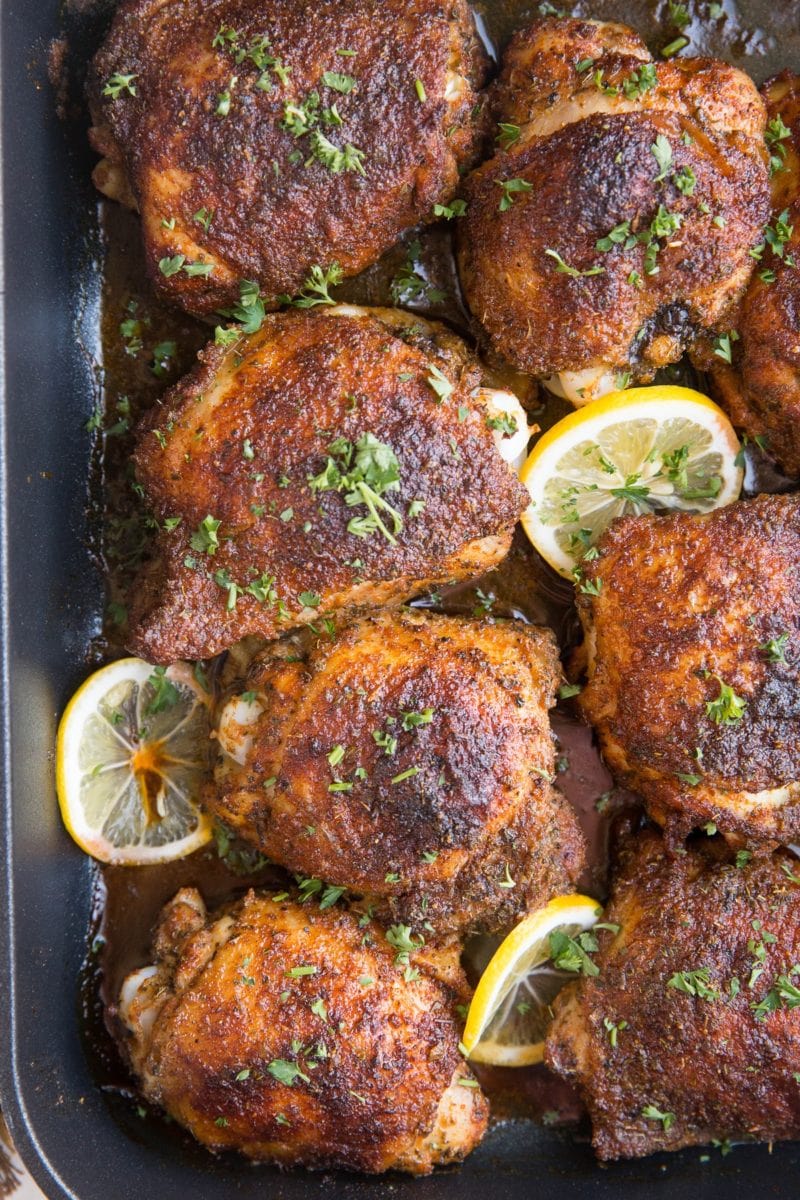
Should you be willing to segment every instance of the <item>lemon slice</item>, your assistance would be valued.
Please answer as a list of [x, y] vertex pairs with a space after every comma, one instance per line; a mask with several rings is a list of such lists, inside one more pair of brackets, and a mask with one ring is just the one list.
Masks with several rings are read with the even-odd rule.
[[556, 897], [545, 907], [529, 915], [504, 939], [481, 976], [469, 1009], [462, 1041], [468, 1056], [473, 1062], [512, 1067], [528, 1066], [542, 1061], [545, 1035], [550, 1019], [549, 1005], [555, 995], [572, 975], [557, 969], [550, 960], [550, 935], [558, 930], [572, 938], [591, 928], [600, 917], [602, 909], [596, 900], [579, 894]]
[[84, 851], [101, 861], [121, 865], [151, 864], [183, 857], [205, 844], [212, 835], [212, 823], [196, 803], [209, 763], [209, 696], [185, 663], [159, 669], [135, 657], [114, 662], [93, 674], [72, 697], [59, 724], [56, 755], [56, 783], [62, 817], [68, 831]]
[[611, 393], [572, 413], [548, 430], [537, 442], [519, 474], [532, 500], [521, 521], [534, 547], [555, 570], [568, 578], [613, 519], [619, 516], [669, 510], [707, 512], [737, 500], [744, 476], [739, 456], [741, 446], [725, 413], [704, 395], [689, 388], [663, 385]]

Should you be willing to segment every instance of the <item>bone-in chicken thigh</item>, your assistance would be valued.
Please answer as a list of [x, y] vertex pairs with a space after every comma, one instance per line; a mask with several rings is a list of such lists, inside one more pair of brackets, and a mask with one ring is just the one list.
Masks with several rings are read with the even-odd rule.
[[183, 887], [163, 910], [154, 943], [154, 963], [131, 974], [123, 985], [118, 1011], [128, 1031], [128, 1053], [144, 1093], [213, 1150], [236, 1149], [255, 1160], [314, 1167], [341, 1167], [373, 1173], [394, 1169], [427, 1174], [435, 1165], [461, 1160], [480, 1140], [486, 1128], [487, 1104], [458, 1049], [460, 1025], [455, 1003], [465, 998], [459, 967], [421, 951], [371, 922], [345, 911], [252, 892], [233, 905], [209, 916], [197, 890]]
[[469, 306], [494, 349], [520, 369], [544, 378], [552, 388], [579, 405], [627, 380], [649, 381], [658, 367], [676, 361], [704, 329], [724, 329], [755, 264], [749, 252], [759, 242], [769, 206], [764, 105], [753, 83], [740, 71], [713, 59], [685, 58], [655, 63], [638, 35], [626, 27], [581, 20], [546, 19], [514, 34], [505, 56], [493, 103], [501, 148], [466, 181], [467, 216], [459, 223], [461, 276]]
[[658, 835], [649, 831], [629, 840], [623, 849], [605, 919], [612, 928], [598, 931], [597, 974], [568, 985], [555, 1001], [555, 1018], [546, 1044], [547, 1065], [579, 1087], [592, 1119], [594, 1148], [602, 1159], [630, 1158], [712, 1142], [800, 1138], [800, 877], [798, 860], [784, 851], [743, 862], [712, 843], [689, 847], [685, 854], [671, 859]]
[[356, 892], [379, 916], [443, 934], [454, 930], [503, 928], [523, 913], [571, 887], [584, 865], [584, 843], [572, 808], [553, 788], [555, 749], [547, 717], [561, 676], [553, 634], [515, 623], [453, 618], [408, 610], [363, 617], [329, 635], [274, 644], [253, 662], [244, 693], [229, 700], [220, 718], [221, 761], [204, 801], [209, 809], [235, 832], [280, 865]]
[[288, 312], [266, 317], [260, 330], [229, 348], [210, 346], [193, 372], [169, 392], [143, 428], [135, 458], [138, 476], [161, 526], [157, 553], [136, 587], [130, 614], [130, 649], [155, 663], [210, 657], [251, 633], [270, 639], [307, 620], [354, 605], [383, 605], [402, 601], [427, 586], [477, 575], [497, 564], [508, 550], [513, 528], [528, 498], [500, 451], [527, 433], [525, 414], [513, 396], [483, 389], [481, 372], [460, 338], [398, 311], [334, 308], [318, 312]]
[[618, 779], [644, 796], [650, 814], [680, 839], [692, 828], [714, 824], [722, 833], [762, 840], [795, 841], [800, 830], [800, 496], [765, 495], [699, 516], [684, 514], [624, 518], [613, 524], [598, 544], [599, 556], [586, 570], [587, 582], [577, 604], [586, 635], [589, 681], [579, 700], [584, 716], [595, 726], [606, 763]]
[[764, 439], [769, 451], [791, 476], [800, 476], [800, 269], [800, 78], [787, 71], [762, 88], [769, 116], [767, 137], [771, 152], [773, 211], [759, 254], [759, 263], [732, 324], [732, 336], [720, 345], [706, 347], [698, 363], [710, 373], [718, 398], [728, 410], [735, 424], [753, 438]]
[[90, 74], [93, 145], [103, 157], [94, 178], [102, 192], [140, 209], [148, 270], [159, 294], [200, 315], [238, 301], [241, 280], [257, 281], [268, 302], [298, 292], [313, 266], [337, 263], [345, 275], [354, 275], [376, 260], [404, 230], [431, 216], [436, 203], [447, 203], [458, 185], [459, 169], [473, 158], [481, 131], [477, 89], [482, 84], [486, 62], [466, 0], [168, 0], [123, 0]]

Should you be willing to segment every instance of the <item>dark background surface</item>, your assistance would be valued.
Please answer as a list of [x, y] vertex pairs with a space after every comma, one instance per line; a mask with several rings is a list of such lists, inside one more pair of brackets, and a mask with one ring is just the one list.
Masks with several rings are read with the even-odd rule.
[[[59, 710], [86, 673], [86, 647], [99, 625], [104, 590], [91, 550], [88, 493], [92, 443], [84, 425], [99, 399], [98, 327], [102, 250], [80, 116], [73, 123], [57, 119], [54, 90], [47, 81], [48, 43], [66, 28], [70, 59], [79, 66], [96, 42], [108, 4], [72, 0], [65, 9], [54, 0], [4, 0], [1, 10], [2, 84], [5, 406], [2, 412], [2, 542], [4, 642], [1, 757], [7, 791], [4, 818], [6, 880], [0, 936], [2, 1024], [0, 1028], [2, 1105], [20, 1152], [46, 1195], [94, 1200], [236, 1196], [373, 1198], [414, 1196], [422, 1200], [486, 1197], [557, 1199], [667, 1197], [712, 1200], [753, 1190], [766, 1197], [795, 1197], [800, 1181], [800, 1146], [738, 1147], [727, 1158], [711, 1148], [600, 1169], [586, 1143], [526, 1121], [497, 1126], [463, 1167], [422, 1180], [280, 1173], [233, 1159], [217, 1160], [158, 1122], [138, 1118], [133, 1103], [110, 1102], [94, 1085], [81, 1040], [82, 1017], [77, 987], [94, 900], [92, 867], [61, 828], [54, 796], [52, 750]], [[778, 1], [769, 5], [726, 1], [725, 39], [719, 51], [744, 64], [760, 79], [788, 62], [800, 62], [800, 5]], [[659, 46], [669, 39], [656, 21], [667, 5], [600, 2], [579, 11], [627, 17]], [[512, 5], [480, 5], [502, 17], [508, 28]], [[515, 15], [535, 15], [537, 4], [513, 4]]]

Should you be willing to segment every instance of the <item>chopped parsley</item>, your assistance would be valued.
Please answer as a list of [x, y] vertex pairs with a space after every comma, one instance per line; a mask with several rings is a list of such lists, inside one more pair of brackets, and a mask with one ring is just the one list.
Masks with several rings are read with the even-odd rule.
[[673, 40], [660, 51], [662, 57], [667, 59], [675, 56], [689, 44], [689, 38], [684, 35], [681, 35]]
[[391, 784], [395, 785], [417, 776], [420, 772], [421, 768], [417, 766], [413, 766], [391, 778]]
[[633, 71], [622, 84], [623, 94], [629, 99], [636, 99], [655, 87], [658, 82], [655, 64], [645, 64], [639, 68]]
[[498, 123], [499, 133], [496, 139], [500, 144], [501, 149], [507, 150], [521, 138], [521, 130], [520, 126], [510, 123]]
[[682, 167], [672, 175], [672, 181], [677, 189], [683, 194], [687, 196], [693, 196], [697, 181], [696, 175], [692, 167], [687, 165]]
[[681, 29], [690, 23], [690, 15], [688, 9], [684, 4], [675, 2], [675, 0], [669, 0], [669, 18], [671, 22], [676, 28]]
[[713, 340], [713, 353], [718, 357], [728, 364], [732, 364], [732, 344], [739, 339], [739, 335], [737, 331], [733, 330], [727, 334], [718, 336]]
[[107, 81], [102, 90], [102, 95], [115, 100], [119, 98], [124, 92], [131, 96], [137, 96], [136, 88], [133, 82], [137, 77], [136, 74], [129, 74], [113, 73]]
[[768, 123], [765, 135], [765, 139], [770, 152], [769, 167], [771, 176], [784, 169], [787, 149], [783, 143], [791, 136], [791, 131], [784, 123], [779, 113], [775, 118]]
[[793, 976], [800, 974], [800, 964], [795, 964], [788, 973], [778, 976], [773, 985], [759, 1003], [751, 1005], [755, 1019], [760, 1022], [765, 1021], [768, 1015], [782, 1008], [790, 1010], [800, 1007], [800, 987], [793, 980]]
[[298, 1067], [297, 1063], [282, 1059], [275, 1059], [270, 1062], [267, 1067], [268, 1072], [279, 1082], [288, 1086], [293, 1086], [295, 1082], [299, 1079], [306, 1083], [310, 1082], [309, 1077]]
[[790, 636], [788, 632], [784, 632], [777, 636], [770, 639], [759, 647], [768, 662], [775, 663], [786, 664], [785, 650]]
[[215, 111], [215, 115], [225, 117], [229, 115], [231, 106], [232, 98], [231, 94], [238, 82], [238, 76], [232, 76], [229, 82], [228, 88], [218, 94]]
[[177, 687], [166, 676], [166, 666], [156, 666], [147, 681], [152, 690], [152, 696], [145, 709], [145, 715], [150, 716], [164, 711], [175, 706], [180, 698], [180, 693]]
[[555, 967], [570, 973], [596, 977], [600, 970], [590, 957], [598, 948], [597, 940], [591, 931], [585, 931], [574, 938], [557, 929], [549, 934], [550, 957]]
[[639, 240], [636, 234], [631, 233], [630, 220], [625, 220], [610, 230], [608, 234], [596, 241], [595, 246], [597, 250], [605, 253], [610, 251], [617, 245], [621, 246], [624, 250], [628, 250], [637, 245]]
[[325, 86], [343, 94], [349, 94], [356, 85], [356, 79], [351, 75], [330, 71], [324, 71], [322, 77], [322, 81]]
[[229, 344], [236, 341], [240, 335], [250, 335], [260, 330], [266, 315], [265, 305], [257, 282], [244, 280], [239, 284], [240, 296], [238, 302], [228, 309], [219, 310], [221, 315], [238, 322], [240, 328], [233, 330], [225, 330], [218, 326], [215, 331], [217, 344]]
[[357, 172], [363, 176], [366, 174], [363, 164], [364, 152], [350, 143], [346, 143], [344, 147], [339, 147], [332, 142], [318, 129], [313, 129], [309, 135], [309, 142], [311, 149], [311, 157], [306, 161], [306, 165], [315, 160], [318, 161], [332, 173], [337, 174], [344, 172]]
[[466, 201], [462, 199], [454, 199], [450, 205], [434, 204], [434, 215], [438, 217], [442, 217], [449, 221], [457, 217], [464, 217], [467, 206]]
[[191, 536], [190, 541], [191, 548], [199, 552], [214, 556], [219, 546], [218, 531], [222, 522], [209, 514], [203, 520]]
[[494, 180], [501, 188], [503, 193], [499, 203], [499, 212], [507, 212], [513, 206], [515, 195], [524, 193], [528, 193], [532, 191], [532, 185], [523, 179], [517, 178], [513, 178], [509, 180]]
[[389, 927], [386, 931], [385, 936], [387, 943], [397, 951], [395, 962], [399, 965], [407, 966], [410, 955], [420, 949], [424, 944], [424, 939], [421, 935], [417, 941], [409, 925], [398, 924]]
[[257, 852], [237, 842], [235, 835], [228, 827], [218, 821], [214, 826], [214, 838], [217, 855], [234, 874], [244, 876], [255, 874], [268, 865], [269, 860]]
[[345, 748], [342, 744], [336, 744], [326, 756], [328, 763], [332, 768], [338, 765], [344, 758], [346, 753]]
[[660, 172], [655, 176], [653, 182], [657, 183], [663, 181], [666, 177], [672, 165], [672, 148], [667, 138], [662, 134], [658, 134], [650, 149], [655, 158]]
[[[312, 492], [336, 491], [345, 493], [345, 503], [348, 507], [363, 506], [368, 510], [365, 515], [354, 516], [348, 523], [347, 531], [363, 539], [379, 531], [393, 546], [403, 525], [403, 517], [384, 497], [387, 492], [399, 490], [400, 484], [399, 462], [392, 448], [367, 431], [354, 443], [342, 437], [336, 438], [328, 447], [329, 452], [325, 466], [321, 472], [308, 480]], [[386, 526], [383, 514], [392, 525], [391, 530]]]
[[601, 266], [597, 265], [587, 269], [581, 270], [567, 263], [560, 254], [559, 252], [551, 248], [546, 248], [544, 253], [555, 260], [556, 264], [556, 272], [565, 274], [572, 278], [578, 278], [594, 276], [605, 273], [605, 268]]
[[396, 736], [382, 730], [372, 730], [372, 737], [378, 747], [382, 748], [387, 756], [393, 756], [396, 751], [398, 742]]
[[713, 700], [705, 703], [706, 714], [717, 724], [731, 725], [737, 723], [744, 715], [747, 705], [747, 701], [737, 695], [731, 687], [723, 682], [719, 676], [714, 676], [720, 687], [719, 695]]
[[654, 1105], [649, 1104], [642, 1108], [642, 1115], [649, 1120], [660, 1121], [663, 1127], [665, 1133], [675, 1124], [675, 1114], [671, 1112], [664, 1112], [660, 1110]]
[[306, 309], [321, 305], [333, 305], [337, 302], [329, 295], [329, 287], [338, 285], [342, 281], [344, 273], [338, 262], [333, 261], [326, 269], [317, 264], [313, 266], [299, 293], [291, 302], [294, 307]]
[[[408, 304], [414, 302], [432, 305], [442, 302], [446, 297], [446, 293], [433, 285], [425, 278], [418, 267], [422, 251], [421, 243], [416, 239], [409, 243], [407, 258], [390, 282], [391, 297], [397, 304]], [[434, 209], [436, 215], [446, 215], [451, 211], [438, 205]], [[456, 206], [465, 202], [453, 201], [452, 216], [463, 215], [463, 212], [456, 212]]]
[[628, 1021], [622, 1020], [616, 1023], [604, 1016], [603, 1021], [603, 1025], [608, 1035], [609, 1042], [612, 1048], [616, 1048], [618, 1043], [618, 1034], [628, 1028]]
[[[772, 252], [789, 266], [796, 266], [793, 256], [786, 254], [786, 247], [792, 237], [794, 228], [789, 219], [789, 209], [784, 209], [775, 219], [774, 224], [766, 226], [764, 233], [765, 244], [769, 246]], [[753, 256], [757, 256], [754, 251]]]
[[513, 415], [507, 414], [503, 414], [496, 416], [487, 416], [485, 422], [488, 428], [494, 431], [499, 432], [506, 436], [511, 436], [518, 431], [517, 419]]
[[435, 709], [428, 707], [420, 712], [408, 711], [410, 712], [402, 712], [402, 717], [401, 726], [402, 730], [407, 732], [432, 722]]
[[708, 968], [700, 968], [695, 970], [675, 972], [667, 983], [667, 987], [708, 1002], [712, 1002], [719, 999], [720, 992], [710, 986], [710, 972]]

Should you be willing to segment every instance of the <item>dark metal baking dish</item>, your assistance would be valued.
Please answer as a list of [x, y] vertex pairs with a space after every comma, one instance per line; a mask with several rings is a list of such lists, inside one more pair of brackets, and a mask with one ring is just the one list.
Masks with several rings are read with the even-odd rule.
[[[52, 749], [58, 710], [86, 672], [85, 653], [102, 607], [102, 583], [91, 554], [86, 503], [91, 449], [83, 427], [98, 397], [97, 350], [101, 247], [89, 174], [90, 158], [80, 126], [59, 120], [46, 69], [48, 44], [67, 27], [67, 56], [84, 63], [102, 28], [103, 6], [84, 0], [21, 0], [2, 0], [2, 27], [5, 387], [2, 470], [2, 571], [4, 640], [2, 713], [5, 858], [4, 911], [0, 933], [2, 1014], [0, 1068], [2, 1107], [20, 1151], [42, 1189], [50, 1197], [96, 1198], [273, 1196], [306, 1200], [311, 1196], [465, 1198], [487, 1195], [557, 1197], [724, 1197], [732, 1186], [775, 1197], [795, 1195], [800, 1174], [800, 1145], [737, 1148], [729, 1157], [695, 1150], [599, 1170], [587, 1143], [525, 1121], [497, 1126], [463, 1167], [422, 1180], [371, 1180], [339, 1175], [284, 1174], [209, 1155], [156, 1122], [138, 1120], [131, 1106], [121, 1115], [95, 1085], [82, 1046], [78, 988], [92, 903], [92, 867], [61, 829], [52, 783]], [[739, 6], [774, 28], [774, 40], [762, 45], [761, 77], [786, 61], [800, 61], [800, 8], [794, 4], [743, 4]], [[610, 5], [592, 4], [594, 12], [639, 18], [665, 5]]]

